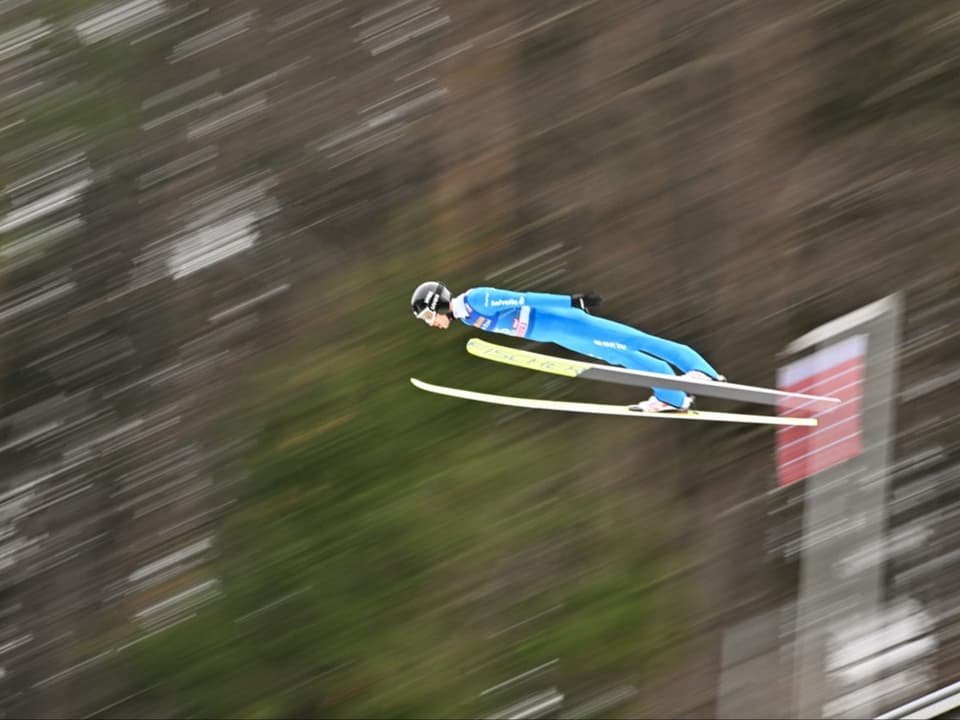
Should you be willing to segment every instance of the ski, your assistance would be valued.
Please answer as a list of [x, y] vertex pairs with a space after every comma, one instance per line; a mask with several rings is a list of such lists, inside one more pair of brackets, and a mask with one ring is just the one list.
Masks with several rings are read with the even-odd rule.
[[710, 421], [790, 426], [817, 426], [817, 418], [772, 416], [702, 411], [692, 411], [655, 413], [633, 410], [628, 406], [566, 401], [545, 400], [532, 398], [507, 396], [478, 392], [428, 383], [415, 378], [410, 378], [412, 384], [422, 390], [441, 395], [494, 404], [533, 409], [567, 412], [663, 419]]
[[505, 364], [568, 377], [608, 382], [652, 388], [682, 390], [693, 395], [778, 406], [784, 409], [796, 409], [839, 404], [840, 398], [802, 394], [726, 382], [713, 382], [685, 379], [678, 376], [655, 373], [569, 359], [504, 346], [472, 337], [467, 343], [467, 351], [474, 356]]

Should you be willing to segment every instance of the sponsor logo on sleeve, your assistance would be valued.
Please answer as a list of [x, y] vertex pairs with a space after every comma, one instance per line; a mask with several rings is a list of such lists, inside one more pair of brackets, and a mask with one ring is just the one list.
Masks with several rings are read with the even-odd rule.
[[513, 320], [513, 326], [512, 324], [513, 334], [517, 337], [524, 337], [529, 329], [530, 306], [523, 305], [520, 310], [518, 317]]

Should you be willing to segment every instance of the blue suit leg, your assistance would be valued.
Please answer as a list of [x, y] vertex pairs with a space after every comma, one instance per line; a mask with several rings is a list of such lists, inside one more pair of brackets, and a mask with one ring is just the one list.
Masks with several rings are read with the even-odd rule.
[[[544, 342], [552, 342], [573, 351], [630, 369], [676, 375], [674, 367], [683, 372], [698, 370], [716, 379], [718, 373], [701, 355], [688, 346], [651, 335], [626, 325], [591, 315], [575, 309], [559, 309], [537, 310], [534, 326], [528, 339]], [[682, 406], [686, 396], [683, 391], [653, 388], [655, 396], [662, 401], [678, 407]]]
[[[621, 366], [626, 368], [671, 375], [675, 375], [673, 367], [663, 360], [639, 351], [609, 349], [600, 357], [610, 364]], [[653, 394], [660, 400], [676, 407], [682, 407], [687, 394], [679, 390], [652, 388]]]

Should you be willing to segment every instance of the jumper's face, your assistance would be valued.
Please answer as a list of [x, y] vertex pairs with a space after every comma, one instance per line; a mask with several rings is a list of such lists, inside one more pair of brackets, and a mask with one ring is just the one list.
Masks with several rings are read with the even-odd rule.
[[431, 324], [431, 327], [442, 329], [446, 329], [450, 326], [451, 322], [451, 317], [446, 314], [436, 314], [435, 318]]
[[438, 313], [425, 307], [416, 317], [429, 325], [429, 326], [441, 329], [445, 329], [449, 327], [451, 320], [449, 316], [445, 314]]

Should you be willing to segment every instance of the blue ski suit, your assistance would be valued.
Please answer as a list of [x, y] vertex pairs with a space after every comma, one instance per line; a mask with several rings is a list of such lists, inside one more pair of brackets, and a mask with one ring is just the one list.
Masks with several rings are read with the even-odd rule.
[[[489, 287], [475, 287], [452, 299], [451, 306], [455, 317], [467, 325], [485, 331], [504, 334], [537, 342], [552, 343], [581, 354], [602, 360], [612, 365], [651, 372], [674, 374], [697, 370], [715, 379], [719, 374], [701, 355], [688, 346], [645, 333], [627, 325], [592, 315], [572, 305], [571, 296], [536, 292], [515, 292]], [[678, 407], [682, 406], [685, 396], [683, 391], [654, 388], [654, 395], [662, 401]]]

